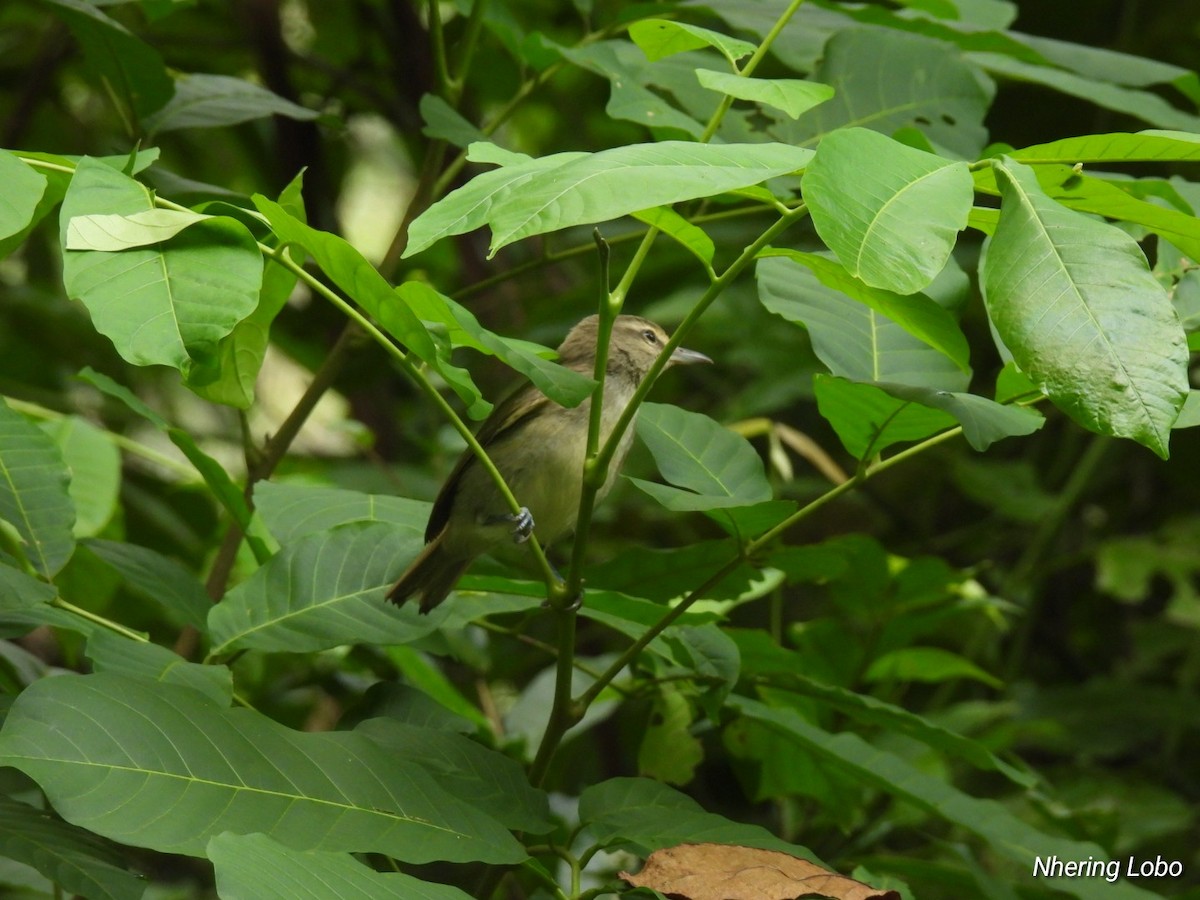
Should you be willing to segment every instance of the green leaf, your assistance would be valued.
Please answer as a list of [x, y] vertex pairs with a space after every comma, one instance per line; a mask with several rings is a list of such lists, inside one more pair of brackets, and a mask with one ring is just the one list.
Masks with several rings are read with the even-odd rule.
[[928, 286], [946, 265], [959, 231], [966, 226], [974, 195], [973, 182], [967, 163], [952, 161], [909, 147], [866, 128], [846, 128], [825, 136], [804, 176], [803, 190], [816, 230], [849, 272], [871, 286], [910, 295]]
[[537, 172], [519, 191], [509, 188], [496, 197], [486, 220], [493, 234], [489, 255], [522, 238], [575, 226], [607, 221], [651, 207], [710, 196], [748, 186], [803, 169], [812, 157], [809, 151], [781, 144], [709, 145], [678, 141], [618, 147], [592, 154], [547, 171]]
[[465, 346], [493, 356], [528, 378], [547, 396], [563, 406], [575, 407], [592, 394], [596, 384], [591, 378], [557, 364], [530, 349], [528, 344], [507, 339], [484, 328], [469, 310], [423, 282], [409, 281], [397, 286], [396, 295], [424, 322], [436, 322], [445, 326], [452, 346]]
[[1024, 163], [1061, 162], [1067, 164], [1119, 161], [1200, 161], [1200, 137], [1193, 133], [1153, 130], [1134, 133], [1110, 133], [1079, 136], [1034, 145], [1011, 151], [1008, 156]]
[[87, 548], [116, 571], [125, 581], [129, 590], [159, 606], [175, 620], [205, 632], [207, 616], [212, 607], [212, 602], [198, 578], [179, 563], [151, 549], [130, 543], [90, 538], [84, 543]]
[[788, 853], [816, 862], [820, 862], [811, 852], [801, 846], [784, 842], [760, 826], [739, 824], [714, 813], [706, 812], [691, 798], [663, 784], [643, 778], [614, 778], [585, 788], [579, 800], [579, 817], [598, 846], [606, 849], [625, 850], [644, 856], [655, 850], [681, 843], [729, 843]]
[[[1033, 168], [1039, 183], [1046, 195], [1072, 209], [1141, 225], [1170, 241], [1192, 259], [1200, 257], [1200, 220], [1190, 214], [1139, 198], [1132, 193], [1145, 184], [1137, 181], [1110, 181], [1080, 173], [1072, 166], [1041, 163]], [[979, 170], [974, 176], [977, 189], [999, 195], [993, 168]]]
[[[518, 163], [511, 162], [498, 169], [482, 173], [431, 206], [415, 219], [410, 226], [408, 245], [403, 255], [406, 258], [416, 254], [445, 237], [472, 231], [486, 224], [491, 210], [498, 197], [509, 191], [519, 190], [540, 171], [555, 169], [572, 160], [587, 157], [586, 153], [573, 152], [555, 154]], [[498, 149], [488, 145], [472, 144], [468, 158], [479, 162], [497, 162], [487, 151]]]
[[123, 101], [126, 112], [138, 117], [144, 117], [159, 108], [171, 98], [174, 86], [159, 53], [133, 35], [122, 25], [99, 10], [95, 4], [78, 0], [44, 0], [67, 25], [83, 50], [88, 66], [95, 71], [95, 83], [103, 83], [113, 96]]
[[74, 552], [75, 542], [73, 531], [75, 512], [68, 490], [68, 473], [59, 450], [42, 430], [13, 410], [0, 397], [0, 518], [16, 529], [26, 556], [36, 570], [48, 578], [58, 573]]
[[197, 470], [214, 496], [229, 513], [246, 534], [247, 541], [258, 561], [262, 562], [270, 557], [269, 536], [263, 536], [241, 490], [232, 480], [221, 464], [201, 450], [189, 433], [180, 428], [172, 426], [130, 391], [107, 376], [86, 367], [78, 374], [80, 378], [109, 396], [122, 402], [132, 411], [141, 416], [166, 434]]
[[220, 341], [213, 355], [190, 369], [186, 382], [187, 386], [201, 398], [243, 410], [251, 408], [255, 399], [255, 387], [267, 351], [271, 325], [290, 297], [298, 279], [292, 271], [280, 265], [265, 266], [257, 305], [252, 313], [236, 325], [232, 332]]
[[468, 405], [470, 414], [479, 419], [491, 409], [465, 370], [452, 364], [449, 357], [450, 348], [443, 341], [440, 346], [419, 319], [371, 263], [343, 238], [313, 228], [291, 215], [285, 208], [257, 193], [252, 200], [266, 218], [282, 243], [299, 245], [305, 249], [334, 283], [381, 325], [384, 329], [437, 371]]
[[963, 428], [963, 435], [974, 450], [982, 451], [998, 440], [1012, 436], [1024, 436], [1039, 430], [1045, 422], [1044, 416], [1033, 408], [1001, 404], [987, 398], [969, 393], [944, 391], [918, 387], [882, 383], [878, 385], [893, 396], [903, 400], [911, 400], [934, 409], [940, 409], [952, 415]]
[[428, 137], [442, 140], [463, 149], [476, 142], [485, 142], [489, 139], [479, 128], [470, 122], [441, 97], [431, 93], [426, 93], [420, 98], [419, 109], [421, 116], [425, 123], [422, 133]]
[[381, 522], [347, 524], [327, 532], [316, 532], [287, 545], [244, 582], [231, 589], [207, 618], [215, 656], [241, 648], [280, 652], [307, 652], [355, 642], [406, 643], [426, 635], [440, 625], [443, 614], [420, 615], [410, 606], [398, 607], [383, 600], [384, 591], [402, 572], [421, 547], [421, 539], [412, 532]]
[[263, 481], [256, 484], [254, 495], [256, 507], [268, 528], [281, 544], [288, 545], [307, 535], [331, 530], [337, 526], [355, 522], [384, 522], [412, 532], [413, 537], [422, 539], [431, 508], [430, 503], [397, 496], [370, 494], [364, 492], [313, 485]]
[[66, 416], [56, 421], [43, 422], [40, 426], [56, 443], [70, 474], [68, 490], [76, 515], [73, 532], [77, 539], [99, 533], [109, 522], [117, 511], [121, 478], [121, 459], [111, 435], [80, 416]]
[[1001, 54], [984, 52], [972, 54], [972, 58], [985, 69], [1006, 79], [1043, 85], [1101, 107], [1119, 112], [1159, 128], [1193, 132], [1200, 131], [1200, 117], [1176, 108], [1154, 92], [1134, 89], [1107, 83], [1053, 66], [1038, 65]]
[[[1055, 855], [1065, 860], [1107, 859], [1109, 855], [1098, 845], [1068, 839], [1032, 828], [997, 801], [972, 798], [941, 779], [925, 773], [897, 755], [875, 748], [853, 733], [830, 734], [808, 722], [795, 711], [770, 707], [755, 700], [734, 696], [729, 702], [741, 714], [765, 725], [811, 753], [819, 763], [850, 775], [858, 782], [908, 802], [927, 813], [954, 824], [979, 837], [991, 849], [1031, 872], [1036, 859]], [[1088, 897], [1098, 900], [1149, 900], [1154, 895], [1124, 883], [1114, 883], [1093, 879], [1087, 883]], [[1039, 884], [1077, 894], [1074, 878], [1039, 878]]]
[[1003, 689], [1004, 683], [959, 654], [938, 647], [905, 647], [883, 654], [875, 659], [863, 676], [866, 681], [871, 683], [901, 681], [914, 681], [930, 683], [938, 683], [966, 678], [976, 680], [996, 689]]
[[204, 694], [222, 706], [230, 706], [233, 695], [232, 672], [224, 666], [204, 665], [188, 662], [171, 650], [152, 643], [135, 641], [104, 629], [98, 629], [88, 637], [86, 654], [93, 664], [93, 672], [109, 672], [143, 681], [162, 682], [184, 686]]
[[0, 182], [6, 186], [0, 197], [0, 240], [21, 232], [33, 222], [47, 185], [48, 179], [7, 151], [0, 150]]
[[686, 72], [689, 87], [702, 94], [711, 107], [688, 104], [690, 114], [679, 109], [667, 97], [677, 99], [688, 94], [677, 78], [671, 78], [674, 60], [654, 63], [647, 62], [643, 52], [630, 42], [610, 39], [572, 48], [562, 47], [556, 48], [563, 57], [579, 67], [594, 72], [609, 81], [612, 90], [604, 111], [613, 119], [631, 121], [656, 131], [671, 129], [680, 131], [697, 141], [703, 134], [704, 126], [698, 118], [707, 118], [717, 104], [716, 98], [701, 88], [695, 80], [693, 62], [690, 67], [678, 62], [679, 76]]
[[672, 20], [649, 18], [632, 23], [628, 29], [629, 35], [650, 61], [655, 61], [679, 53], [708, 46], [714, 47], [722, 53], [730, 63], [735, 65], [737, 60], [754, 52], [757, 45], [712, 30]]
[[707, 145], [690, 142], [668, 141], [625, 146], [564, 160], [555, 159], [555, 164], [511, 166], [483, 175], [434, 204], [414, 222], [407, 256], [443, 237], [488, 223], [493, 234], [489, 255], [522, 238], [579, 225], [603, 222], [652, 207], [733, 191], [804, 168], [812, 152], [779, 144]]
[[668, 683], [660, 686], [649, 714], [649, 720], [642, 733], [638, 749], [637, 770], [643, 775], [668, 784], [686, 785], [693, 780], [697, 766], [702, 762], [704, 754], [700, 740], [690, 731], [693, 721], [691, 703], [674, 684]]
[[956, 424], [955, 419], [947, 413], [894, 397], [875, 385], [852, 382], [841, 378], [819, 374], [814, 377], [814, 387], [819, 411], [834, 429], [847, 451], [858, 460], [874, 457], [895, 443], [920, 441]]
[[953, 315], [923, 294], [901, 295], [892, 291], [869, 286], [851, 274], [836, 262], [821, 255], [786, 249], [780, 250], [770, 248], [761, 253], [760, 257], [783, 257], [808, 268], [823, 285], [862, 303], [902, 327], [907, 332], [951, 359], [962, 372], [969, 372], [969, 346]]
[[1024, 373], [1061, 408], [1083, 426], [1102, 433], [1133, 438], [1166, 459], [1170, 430], [1188, 391], [1186, 339], [1167, 294], [1153, 277], [1138, 246], [1126, 233], [1067, 209], [1046, 197], [1028, 167], [1010, 160], [994, 164], [1003, 199], [1000, 220], [981, 268], [985, 301], [996, 331]]
[[467, 737], [442, 729], [433, 729], [382, 718], [372, 718], [355, 728], [356, 733], [364, 734], [399, 757], [419, 765], [435, 778], [443, 789], [511, 829], [544, 835], [555, 827], [550, 817], [548, 795], [530, 785], [520, 763]]
[[257, 900], [328, 900], [331, 896], [343, 900], [379, 900], [402, 897], [408, 900], [470, 900], [468, 895], [454, 887], [429, 883], [399, 872], [378, 873], [348, 854], [323, 851], [296, 851], [260, 833], [242, 835], [225, 832], [210, 838], [205, 855], [214, 863], [217, 894], [224, 898], [253, 898]]
[[758, 454], [744, 438], [702, 414], [690, 412], [671, 405], [646, 403], [639, 412], [636, 432], [650, 450], [661, 473], [675, 488], [631, 478], [632, 482], [671, 510], [695, 510], [754, 504], [771, 498], [772, 492]]
[[798, 79], [765, 79], [753, 78], [703, 68], [695, 70], [698, 80], [705, 87], [738, 99], [756, 102], [781, 110], [793, 118], [797, 117], [834, 96], [834, 88], [824, 84]]
[[263, 832], [296, 848], [379, 852], [413, 864], [438, 860], [513, 863], [525, 857], [521, 847], [494, 821], [444, 792], [420, 767], [386, 752], [367, 737], [350, 733], [305, 733], [293, 731], [250, 709], [224, 709], [203, 694], [182, 686], [138, 681], [110, 674], [45, 678], [28, 687], [15, 701], [0, 733], [0, 761], [23, 771], [42, 786], [57, 811], [69, 821], [120, 842], [170, 853], [202, 855], [210, 838], [225, 831]]
[[317, 119], [318, 113], [290, 101], [255, 83], [227, 75], [197, 73], [181, 74], [176, 78], [174, 96], [144, 123], [150, 134], [187, 128], [220, 128], [271, 116], [281, 116], [301, 121]]
[[[140, 248], [118, 253], [67, 250], [64, 254], [64, 283], [69, 293], [87, 306], [97, 330], [109, 337], [122, 357], [136, 365], [166, 364], [187, 373], [191, 366], [212, 354], [217, 342], [254, 310], [262, 277], [263, 262], [255, 240], [243, 224], [231, 218], [216, 217], [197, 224], [154, 248]], [[155, 206], [148, 190], [138, 182], [87, 157], [80, 162], [62, 205], [61, 219], [64, 245], [72, 218], [104, 212], [125, 215], [152, 210]]]
[[669, 207], [660, 206], [632, 213], [633, 217], [658, 229], [673, 239], [699, 259], [706, 268], [710, 268], [715, 254], [715, 245], [711, 238], [699, 227], [693, 224]]
[[51, 605], [57, 598], [57, 590], [52, 586], [10, 566], [0, 565], [0, 635], [6, 637], [22, 635], [39, 626], [48, 625], [87, 635], [100, 627], [90, 620], [74, 613]]
[[[814, 352], [833, 374], [854, 380], [905, 383], [939, 389], [960, 390], [966, 387], [970, 377], [953, 361], [966, 351], [965, 339], [948, 313], [931, 311], [932, 300], [923, 295], [900, 296], [864, 285], [845, 273], [835, 261], [804, 254], [793, 258], [792, 253], [760, 259], [755, 266], [760, 301], [768, 310], [807, 328]], [[910, 331], [917, 330], [953, 351], [954, 358], [935, 349]], [[907, 329], [881, 312], [888, 309], [906, 320]]]
[[193, 224], [212, 219], [212, 216], [185, 210], [153, 208], [129, 215], [100, 214], [75, 216], [68, 222], [65, 246], [66, 250], [90, 250], [114, 252], [165, 242]]
[[[779, 139], [808, 145], [844, 126], [865, 126], [883, 134], [892, 134], [904, 128], [917, 128], [941, 151], [963, 158], [975, 159], [989, 137], [983, 121], [991, 102], [995, 86], [953, 46], [940, 40], [887, 28], [851, 28], [839, 29], [823, 46], [819, 61], [811, 76], [813, 81], [836, 86], [837, 94], [801, 119], [775, 129]], [[855, 179], [871, 173], [855, 172]]]
[[89, 832], [60, 821], [43, 811], [0, 795], [0, 855], [32, 867], [67, 892], [96, 900], [139, 900], [145, 889], [145, 882], [135, 874], [127, 870], [120, 854], [104, 840]]

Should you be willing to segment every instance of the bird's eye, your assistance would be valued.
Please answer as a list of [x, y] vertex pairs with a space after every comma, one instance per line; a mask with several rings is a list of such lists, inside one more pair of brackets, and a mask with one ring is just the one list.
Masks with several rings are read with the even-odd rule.
[[643, 331], [644, 338], [651, 344], [658, 344], [658, 338], [656, 334], [653, 330], [647, 329]]

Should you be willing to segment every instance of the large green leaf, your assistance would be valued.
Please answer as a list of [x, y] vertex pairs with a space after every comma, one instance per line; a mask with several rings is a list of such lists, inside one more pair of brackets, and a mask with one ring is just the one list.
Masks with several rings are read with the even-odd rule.
[[[975, 158], [988, 139], [984, 121], [995, 87], [950, 44], [924, 36], [879, 28], [847, 28], [837, 31], [822, 49], [821, 59], [810, 77], [815, 81], [836, 86], [836, 96], [793, 123], [784, 122], [774, 131], [783, 139], [808, 145], [844, 126], [863, 126], [888, 135], [906, 128], [918, 128], [938, 149], [963, 158]], [[854, 177], [870, 173], [859, 170]]]
[[396, 872], [381, 873], [373, 870], [349, 854], [324, 851], [299, 851], [291, 849], [261, 833], [241, 835], [225, 831], [209, 840], [206, 855], [213, 861], [218, 895], [226, 900], [328, 900], [335, 897], [341, 900], [470, 900], [469, 896], [456, 888], [422, 881], [407, 874]]
[[104, 14], [95, 4], [81, 0], [42, 0], [65, 22], [82, 47], [87, 64], [94, 70], [97, 83], [103, 83], [112, 96], [123, 101], [126, 113], [142, 117], [159, 108], [171, 97], [174, 87], [160, 54], [135, 36], [116, 20]]
[[553, 829], [554, 823], [549, 817], [548, 796], [542, 791], [531, 787], [520, 764], [513, 759], [459, 734], [401, 722], [388, 718], [374, 718], [364, 722], [355, 729], [404, 759], [420, 764], [450, 793], [513, 830], [543, 834]]
[[0, 197], [0, 240], [23, 231], [33, 220], [47, 186], [48, 179], [7, 151], [0, 150], [0, 182], [6, 186]]
[[668, 141], [624, 146], [564, 161], [552, 167], [524, 168], [519, 179], [510, 167], [500, 170], [512, 177], [482, 200], [471, 184], [439, 201], [414, 222], [414, 240], [421, 220], [431, 215], [466, 223], [487, 204], [482, 218], [492, 230], [491, 254], [508, 244], [529, 236], [570, 227], [606, 221], [654, 206], [665, 205], [747, 187], [803, 168], [812, 157], [809, 151], [780, 144], [706, 145], [692, 142]]
[[1003, 200], [1000, 220], [982, 266], [982, 284], [989, 313], [998, 334], [1024, 373], [1063, 410], [1091, 430], [1137, 440], [1165, 458], [1168, 454], [1169, 433], [1188, 392], [1186, 339], [1168, 295], [1154, 278], [1138, 245], [1126, 233], [1060, 206], [1044, 194], [1030, 168], [1007, 159], [994, 164]]
[[78, 539], [99, 533], [110, 521], [117, 512], [121, 479], [121, 459], [111, 434], [82, 417], [73, 415], [41, 423], [41, 427], [57, 445], [70, 475], [69, 494], [77, 516], [72, 530]]
[[[404, 256], [411, 256], [425, 249], [445, 237], [475, 230], [487, 223], [490, 211], [497, 198], [506, 192], [519, 189], [540, 171], [556, 168], [571, 160], [587, 156], [582, 151], [550, 155], [536, 159], [524, 159], [478, 175], [443, 199], [432, 205], [412, 222], [409, 232], [409, 241]], [[468, 158], [477, 162], [486, 162], [488, 144], [472, 144]]]
[[1001, 54], [987, 52], [971, 54], [971, 59], [990, 72], [1007, 79], [1045, 85], [1057, 91], [1132, 117], [1157, 127], [1182, 131], [1200, 131], [1200, 116], [1178, 109], [1154, 92], [1134, 89], [1103, 82], [1052, 66], [1038, 65]]
[[128, 542], [91, 539], [84, 542], [85, 546], [111, 567], [124, 579], [129, 590], [141, 597], [160, 606], [173, 620], [202, 630], [206, 629], [206, 617], [213, 604], [198, 578], [178, 562], [151, 549]]
[[[1130, 180], [1110, 181], [1080, 173], [1074, 166], [1042, 163], [1033, 168], [1039, 184], [1047, 196], [1072, 209], [1141, 225], [1170, 241], [1191, 258], [1200, 258], [1200, 219], [1174, 208], [1170, 208], [1138, 197], [1133, 194], [1144, 183]], [[975, 173], [976, 189], [999, 195], [993, 168], [986, 168]]]
[[42, 786], [56, 810], [69, 821], [120, 842], [166, 852], [202, 855], [210, 838], [225, 831], [265, 833], [294, 848], [378, 852], [413, 863], [437, 860], [512, 863], [524, 858], [520, 845], [491, 819], [444, 792], [420, 767], [385, 751], [366, 736], [349, 733], [304, 733], [293, 731], [249, 709], [225, 709], [202, 694], [185, 687], [140, 681], [110, 674], [45, 678], [28, 687], [15, 701], [0, 733], [0, 762], [22, 770]]
[[266, 355], [271, 325], [291, 294], [298, 278], [291, 270], [277, 265], [268, 265], [264, 270], [259, 299], [254, 311], [237, 325], [231, 333], [218, 343], [215, 353], [200, 364], [193, 365], [186, 383], [197, 395], [205, 399], [244, 410], [252, 406], [255, 399], [255, 387]]
[[945, 266], [960, 230], [966, 226], [973, 199], [973, 182], [966, 162], [948, 160], [907, 146], [866, 128], [846, 128], [825, 136], [804, 176], [803, 191], [817, 232], [849, 272], [871, 286], [910, 295], [927, 287]]
[[646, 403], [641, 408], [637, 422], [637, 433], [650, 450], [663, 477], [675, 488], [633, 478], [629, 479], [671, 510], [700, 510], [723, 507], [751, 505], [771, 498], [772, 492], [758, 454], [744, 438], [702, 414], [687, 411], [673, 405]]
[[0, 565], [0, 635], [6, 637], [22, 635], [39, 626], [49, 625], [86, 635], [90, 634], [100, 627], [88, 618], [53, 605], [57, 599], [57, 591], [54, 587], [23, 572], [5, 565]]
[[935, 390], [904, 385], [884, 384], [878, 385], [892, 396], [902, 400], [911, 400], [928, 407], [946, 412], [953, 416], [963, 428], [964, 437], [975, 450], [984, 451], [993, 443], [1006, 437], [1028, 435], [1040, 429], [1044, 423], [1044, 417], [1036, 410], [1026, 407], [1001, 404], [988, 398], [969, 393]]
[[[610, 98], [604, 109], [609, 117], [635, 122], [648, 128], [677, 130], [698, 140], [704, 132], [703, 123], [717, 106], [717, 98], [700, 87], [694, 74], [696, 56], [648, 62], [642, 50], [626, 40], [607, 40], [570, 48], [555, 47], [561, 55], [574, 64], [608, 79], [611, 86]], [[669, 101], [667, 96], [678, 100], [687, 94], [677, 90], [672, 63], [683, 68], [685, 60], [692, 64], [686, 71], [692, 89], [704, 93], [708, 108], [689, 103], [687, 113]]]
[[73, 530], [75, 511], [69, 495], [68, 484], [69, 476], [58, 448], [42, 430], [12, 409], [0, 398], [0, 518], [15, 528], [21, 540], [25, 554], [36, 570], [46, 577], [54, 576], [73, 554], [75, 545]]
[[204, 694], [222, 706], [229, 706], [233, 696], [232, 672], [226, 667], [188, 662], [170, 649], [147, 642], [133, 640], [104, 629], [98, 629], [88, 637], [86, 654], [92, 662], [94, 672], [109, 672], [143, 681], [158, 681], [185, 686]]
[[923, 440], [956, 424], [955, 419], [948, 413], [894, 397], [875, 385], [849, 381], [842, 378], [818, 374], [814, 378], [814, 389], [820, 413], [832, 426], [847, 451], [858, 460], [876, 456], [892, 444]]
[[[120, 355], [135, 365], [167, 364], [187, 374], [193, 364], [212, 355], [218, 342], [255, 308], [262, 277], [263, 260], [253, 237], [241, 222], [221, 216], [197, 223], [171, 239], [155, 246], [114, 252], [64, 250], [64, 283], [70, 295], [83, 301], [97, 330], [110, 338]], [[62, 206], [62, 238], [65, 246], [73, 217], [100, 214], [129, 215], [154, 209], [152, 194], [143, 185], [97, 161], [86, 157], [79, 164]]]
[[665, 141], [660, 143], [625, 146], [595, 153], [545, 172], [539, 172], [518, 191], [505, 191], [496, 199], [487, 219], [493, 234], [491, 254], [507, 244], [537, 234], [614, 219], [650, 207], [705, 197], [758, 184], [768, 179], [802, 170], [813, 156], [806, 150], [781, 144], [710, 145], [679, 141]]
[[[906, 801], [981, 838], [992, 851], [1020, 864], [1026, 872], [1032, 872], [1036, 859], [1054, 856], [1068, 860], [1107, 859], [1109, 855], [1099, 846], [1036, 830], [995, 800], [981, 800], [961, 792], [943, 780], [923, 772], [899, 756], [872, 746], [853, 733], [831, 734], [808, 722], [796, 711], [771, 707], [744, 697], [732, 697], [729, 702], [736, 711], [776, 731], [815, 756], [818, 761], [850, 775], [856, 781]], [[1090, 878], [1084, 887], [1077, 878], [1039, 878], [1041, 884], [1094, 900], [1151, 900], [1155, 895], [1124, 882], [1112, 883]]]
[[490, 408], [465, 370], [451, 363], [449, 343], [436, 339], [372, 264], [356, 249], [341, 237], [315, 229], [295, 217], [281, 205], [257, 193], [252, 200], [266, 218], [282, 243], [302, 246], [339, 288], [414, 354], [439, 372], [469, 407], [469, 413], [476, 419], [486, 415]]
[[0, 795], [0, 855], [31, 866], [66, 891], [93, 900], [138, 900], [144, 892], [146, 882], [126, 869], [119, 853], [105, 841], [93, 834], [53, 818], [49, 813]]
[[1022, 162], [1060, 162], [1068, 164], [1119, 161], [1200, 161], [1200, 136], [1187, 132], [1150, 130], [1136, 133], [1111, 133], [1077, 136], [1025, 147], [1011, 152], [1010, 157]]
[[284, 545], [293, 543], [303, 536], [353, 522], [384, 522], [412, 531], [414, 538], [423, 536], [430, 511], [430, 503], [397, 496], [382, 495], [322, 486], [271, 481], [263, 481], [256, 484], [254, 496], [256, 507], [273, 535]]
[[[811, 254], [765, 257], [756, 263], [756, 277], [760, 300], [767, 309], [807, 329], [817, 357], [836, 375], [860, 381], [886, 381], [957, 391], [966, 388], [970, 376], [954, 360], [965, 361], [966, 343], [953, 318], [945, 311], [933, 312], [934, 302], [924, 295], [901, 296], [865, 286], [848, 275], [835, 261]], [[912, 332], [917, 331], [950, 350], [952, 355], [946, 355]], [[884, 311], [892, 312], [905, 321], [907, 328], [890, 318]]]
[[260, 118], [282, 116], [297, 120], [317, 119], [318, 113], [288, 100], [262, 86], [243, 79], [220, 74], [196, 73], [176, 76], [174, 96], [145, 121], [150, 134], [176, 129], [225, 127]]
[[402, 573], [422, 545], [420, 538], [410, 530], [379, 522], [347, 524], [327, 532], [312, 533], [286, 546], [249, 578], [229, 591], [208, 617], [214, 656], [245, 648], [279, 652], [307, 652], [355, 642], [406, 643], [426, 635], [439, 625], [444, 614], [419, 615], [410, 605], [401, 608], [383, 601], [384, 589]]
[[[910, 334], [949, 357], [964, 372], [969, 371], [969, 348], [966, 339], [953, 316], [941, 306], [923, 294], [900, 295], [892, 291], [867, 285], [833, 260], [817, 254], [787, 249], [768, 249], [759, 255], [763, 257], [783, 257], [809, 269], [824, 286], [862, 303], [901, 327]], [[767, 284], [774, 284], [777, 278], [769, 270], [766, 275]], [[784, 267], [790, 272], [794, 272], [793, 267]]]
[[85, 367], [78, 376], [109, 396], [120, 401], [133, 412], [145, 419], [167, 435], [199, 473], [214, 496], [246, 533], [248, 543], [260, 563], [270, 556], [269, 536], [264, 536], [240, 489], [233, 481], [222, 465], [202, 450], [188, 432], [170, 424], [128, 389], [102, 374]]

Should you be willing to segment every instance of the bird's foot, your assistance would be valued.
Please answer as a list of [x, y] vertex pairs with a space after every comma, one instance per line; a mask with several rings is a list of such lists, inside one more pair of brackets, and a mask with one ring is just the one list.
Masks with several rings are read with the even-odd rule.
[[521, 507], [519, 513], [514, 514], [510, 513], [496, 516], [487, 521], [492, 522], [507, 522], [514, 524], [511, 532], [513, 542], [519, 544], [526, 542], [532, 534], [535, 526], [534, 518], [528, 508]]

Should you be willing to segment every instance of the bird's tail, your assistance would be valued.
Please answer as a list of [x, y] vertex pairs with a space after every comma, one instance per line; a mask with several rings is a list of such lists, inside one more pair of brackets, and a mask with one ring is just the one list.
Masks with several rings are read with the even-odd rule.
[[439, 540], [435, 539], [422, 550], [387, 594], [387, 599], [399, 605], [415, 594], [420, 596], [420, 613], [427, 614], [445, 599], [467, 567], [470, 561], [453, 558], [442, 548]]

